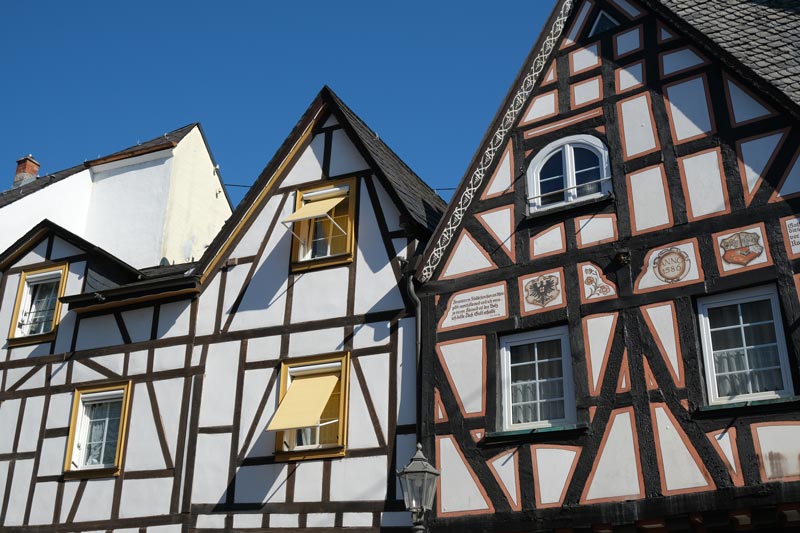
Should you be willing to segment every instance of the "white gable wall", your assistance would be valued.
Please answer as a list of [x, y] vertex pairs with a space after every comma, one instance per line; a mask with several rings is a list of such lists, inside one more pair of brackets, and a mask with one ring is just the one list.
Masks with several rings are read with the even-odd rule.
[[169, 180], [173, 162], [172, 151], [165, 150], [139, 157], [97, 166], [92, 169], [93, 186], [85, 230], [82, 236], [89, 241], [110, 252], [137, 268], [158, 265], [163, 256], [163, 230], [170, 187]]
[[42, 220], [48, 219], [74, 233], [82, 235], [85, 228], [92, 187], [90, 171], [84, 170], [3, 207], [0, 210], [0, 251], [4, 251]]
[[174, 263], [190, 262], [199, 259], [211, 241], [231, 214], [231, 210], [199, 128], [195, 127], [190, 133], [186, 135], [173, 151], [171, 183], [163, 230], [162, 255]]

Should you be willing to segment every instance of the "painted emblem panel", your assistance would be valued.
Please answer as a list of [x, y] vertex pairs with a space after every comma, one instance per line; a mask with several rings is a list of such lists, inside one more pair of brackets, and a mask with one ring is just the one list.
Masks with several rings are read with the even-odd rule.
[[599, 301], [617, 297], [617, 289], [616, 285], [605, 277], [601, 269], [593, 263], [589, 262], [585, 262], [578, 265], [581, 282], [581, 303], [586, 303], [590, 301]]
[[566, 306], [566, 296], [563, 283], [564, 277], [563, 267], [538, 273], [520, 278], [519, 283], [521, 310], [521, 315], [528, 315], [560, 308]]
[[634, 291], [636, 293], [642, 293], [682, 286], [703, 281], [704, 275], [698, 251], [698, 245], [697, 238], [687, 240], [674, 243], [650, 250], [646, 255], [643, 262], [643, 268], [636, 281]]
[[722, 276], [767, 266], [773, 264], [765, 237], [766, 233], [764, 223], [758, 225], [729, 230], [714, 234], [713, 239], [716, 244], [715, 253], [718, 268]]

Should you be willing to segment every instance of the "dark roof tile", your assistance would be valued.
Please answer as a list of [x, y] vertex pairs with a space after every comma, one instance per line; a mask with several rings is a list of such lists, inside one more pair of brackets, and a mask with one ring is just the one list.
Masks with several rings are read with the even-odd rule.
[[657, 0], [663, 5], [726, 51], [756, 74], [780, 90], [796, 104], [800, 106], [800, 1], [796, 0]]

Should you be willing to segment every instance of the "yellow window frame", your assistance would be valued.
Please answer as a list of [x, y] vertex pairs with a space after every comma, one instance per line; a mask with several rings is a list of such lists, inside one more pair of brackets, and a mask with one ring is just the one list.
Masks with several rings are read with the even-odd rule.
[[[70, 424], [64, 466], [64, 475], [72, 477], [99, 477], [118, 476], [121, 472], [125, 449], [127, 429], [129, 418], [132, 383], [131, 381], [116, 384], [89, 388], [77, 388], [74, 392]], [[83, 415], [84, 407], [83, 397], [101, 393], [107, 393], [121, 390], [122, 396], [122, 404], [120, 414], [120, 421], [117, 439], [117, 445], [113, 467], [82, 468], [73, 466], [73, 457], [79, 424], [79, 420]]]
[[314, 223], [315, 219], [292, 222], [292, 272], [300, 272], [325, 267], [350, 263], [354, 256], [354, 240], [355, 212], [357, 195], [356, 188], [358, 182], [356, 178], [348, 178], [340, 180], [327, 181], [322, 184], [296, 190], [294, 214], [306, 204], [306, 198], [309, 194], [342, 187], [349, 187], [346, 196], [348, 204], [346, 227], [345, 228], [347, 233], [345, 247], [342, 253], [315, 258], [305, 259], [301, 257], [301, 250], [304, 244], [300, 242], [301, 237], [310, 233], [309, 225]]
[[[8, 338], [8, 344], [14, 346], [52, 341], [55, 337], [61, 314], [61, 299], [64, 295], [68, 270], [68, 263], [24, 270], [21, 273]], [[57, 297], [52, 322], [49, 330], [40, 334], [24, 335], [19, 332], [20, 314], [22, 310], [23, 303], [29, 299], [30, 293], [29, 278], [48, 274], [50, 273], [58, 273], [60, 277]]]
[[[282, 362], [280, 368], [280, 381], [279, 404], [285, 397], [289, 388], [289, 378], [292, 371], [297, 371], [309, 366], [309, 371], [315, 366], [320, 366], [329, 363], [339, 363], [339, 420], [337, 440], [336, 444], [314, 449], [290, 450], [284, 450], [285, 431], [276, 431], [275, 452], [276, 461], [292, 461], [338, 457], [345, 456], [348, 431], [350, 352], [342, 352], [302, 358], [294, 360]], [[319, 374], [326, 374], [325, 370], [321, 370]]]

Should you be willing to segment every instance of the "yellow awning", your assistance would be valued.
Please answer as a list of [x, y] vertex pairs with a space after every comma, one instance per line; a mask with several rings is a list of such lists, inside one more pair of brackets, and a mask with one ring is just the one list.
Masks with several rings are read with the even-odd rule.
[[337, 197], [321, 199], [316, 201], [306, 203], [282, 221], [284, 224], [316, 218], [325, 215], [335, 208], [340, 203], [346, 199], [345, 195]]
[[332, 394], [339, 380], [339, 374], [316, 374], [318, 375], [298, 376], [292, 380], [287, 392], [267, 428], [268, 431], [272, 431], [311, 427], [319, 424], [322, 413]]

